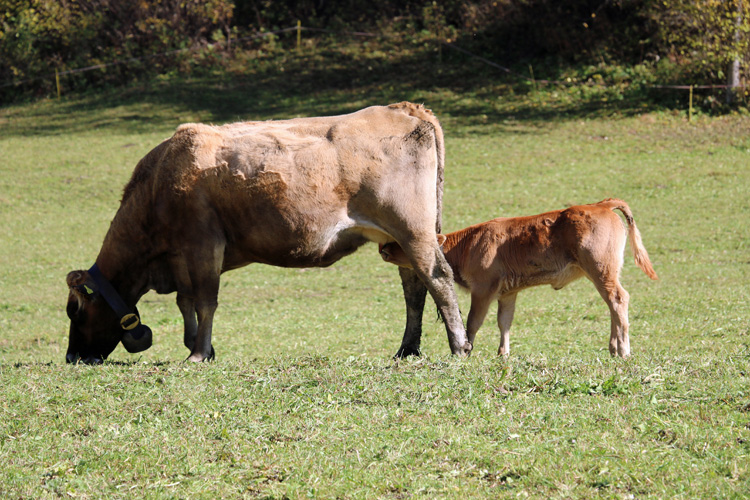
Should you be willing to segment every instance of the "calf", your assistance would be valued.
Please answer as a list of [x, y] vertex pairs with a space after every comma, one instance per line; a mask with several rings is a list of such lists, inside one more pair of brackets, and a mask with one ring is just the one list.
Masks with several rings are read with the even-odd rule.
[[[498, 300], [498, 322], [501, 338], [498, 355], [509, 354], [509, 333], [518, 292], [529, 287], [548, 284], [557, 290], [584, 276], [592, 281], [609, 308], [611, 317], [610, 355], [625, 357], [630, 355], [628, 312], [629, 293], [620, 285], [619, 274], [622, 266], [626, 232], [620, 218], [611, 210], [618, 209], [624, 214], [636, 263], [651, 279], [658, 279], [643, 245], [629, 206], [622, 200], [608, 199], [598, 203], [578, 206], [527, 217], [498, 218], [445, 235], [438, 235], [438, 241], [453, 272], [454, 282], [471, 292], [471, 305], [467, 325], [468, 341], [472, 344], [493, 300]], [[414, 266], [415, 257], [395, 243], [380, 245], [380, 254], [385, 261], [407, 268]]]

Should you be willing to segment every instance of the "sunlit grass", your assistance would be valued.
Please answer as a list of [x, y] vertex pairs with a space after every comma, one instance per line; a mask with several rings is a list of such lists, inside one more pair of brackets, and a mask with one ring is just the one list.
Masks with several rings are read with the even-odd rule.
[[[747, 382], [750, 356], [750, 283], [749, 120], [741, 115], [688, 121], [676, 112], [586, 114], [567, 104], [559, 117], [552, 94], [491, 95], [492, 81], [481, 91], [443, 86], [411, 87], [401, 79], [370, 94], [358, 88], [292, 93], [274, 99], [273, 84], [290, 91], [287, 83], [214, 82], [195, 78], [0, 109], [0, 219], [0, 300], [2, 407], [0, 411], [0, 489], [3, 497], [146, 498], [457, 498], [508, 497], [574, 498], [741, 497], [750, 489], [750, 395]], [[559, 292], [544, 287], [520, 293], [512, 334], [510, 359], [495, 358], [499, 339], [493, 312], [479, 333], [473, 357], [463, 361], [450, 358], [445, 333], [429, 300], [425, 311], [424, 358], [393, 362], [406, 317], [397, 271], [380, 260], [373, 244], [327, 269], [291, 270], [255, 265], [224, 275], [214, 333], [217, 361], [203, 366], [185, 365], [181, 319], [172, 296], [147, 295], [138, 307], [155, 334], [154, 348], [135, 356], [118, 348], [103, 367], [66, 366], [65, 273], [92, 264], [135, 162], [183, 121], [221, 122], [239, 118], [279, 118], [318, 113], [328, 114], [406, 99], [423, 101], [441, 118], [446, 134], [447, 157], [444, 228], [449, 231], [498, 216], [525, 215], [615, 196], [628, 200], [661, 281], [651, 282], [626, 255], [622, 282], [631, 295], [631, 361], [611, 360], [607, 348], [610, 316], [591, 283], [579, 281]], [[468, 297], [460, 295], [461, 310], [468, 311]]]

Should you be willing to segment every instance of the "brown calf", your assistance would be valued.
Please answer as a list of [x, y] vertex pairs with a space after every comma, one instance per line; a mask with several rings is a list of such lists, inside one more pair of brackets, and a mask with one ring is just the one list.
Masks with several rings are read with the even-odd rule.
[[[513, 318], [517, 293], [527, 287], [548, 284], [557, 290], [584, 276], [591, 280], [610, 309], [611, 321], [610, 352], [612, 356], [629, 357], [628, 312], [629, 293], [620, 285], [619, 274], [622, 266], [626, 232], [620, 218], [611, 210], [618, 209], [624, 214], [636, 263], [651, 279], [657, 279], [628, 205], [622, 200], [608, 199], [598, 203], [578, 206], [527, 217], [499, 218], [444, 235], [437, 235], [445, 256], [453, 271], [455, 283], [471, 292], [471, 305], [467, 325], [468, 341], [472, 344], [493, 300], [498, 300], [498, 324], [502, 336], [498, 354], [509, 354], [509, 331]], [[383, 260], [411, 269], [414, 257], [394, 242], [379, 247]]]

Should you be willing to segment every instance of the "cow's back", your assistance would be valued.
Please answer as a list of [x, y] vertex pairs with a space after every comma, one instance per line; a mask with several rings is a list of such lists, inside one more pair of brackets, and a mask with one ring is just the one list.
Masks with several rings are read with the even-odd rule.
[[170, 170], [171, 175], [164, 175], [165, 181], [188, 189], [203, 181], [218, 177], [224, 187], [235, 182], [247, 188], [257, 182], [261, 187], [269, 182], [260, 174], [269, 173], [279, 177], [289, 187], [311, 188], [318, 192], [332, 191], [341, 183], [360, 183], [368, 172], [380, 177], [379, 167], [385, 158], [411, 153], [402, 138], [420, 134], [420, 130], [427, 128], [424, 121], [406, 112], [412, 109], [389, 106], [375, 106], [345, 115], [322, 117], [298, 118], [288, 120], [234, 123], [221, 126], [212, 126], [201, 124], [186, 124], [179, 126], [170, 141], [170, 153], [160, 165], [160, 170]]

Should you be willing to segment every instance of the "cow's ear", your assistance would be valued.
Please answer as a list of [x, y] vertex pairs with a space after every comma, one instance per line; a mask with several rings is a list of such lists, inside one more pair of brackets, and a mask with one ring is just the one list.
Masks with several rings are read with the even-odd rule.
[[87, 271], [79, 270], [77, 271], [72, 271], [66, 276], [66, 281], [71, 293], [80, 299], [90, 299], [96, 294], [96, 286], [93, 281], [93, 280]]
[[442, 249], [442, 247], [445, 242], [447, 238], [445, 235], [441, 234], [437, 234], [437, 238], [438, 244]]
[[66, 278], [67, 285], [71, 288], [83, 285], [86, 281], [88, 277], [88, 272], [80, 270], [78, 271], [73, 271], [69, 272]]

